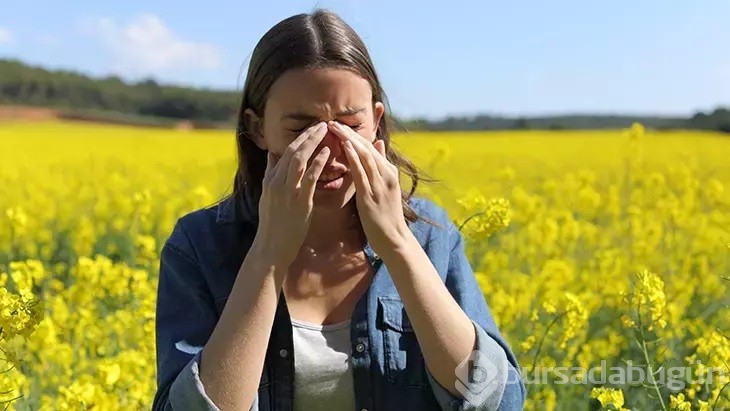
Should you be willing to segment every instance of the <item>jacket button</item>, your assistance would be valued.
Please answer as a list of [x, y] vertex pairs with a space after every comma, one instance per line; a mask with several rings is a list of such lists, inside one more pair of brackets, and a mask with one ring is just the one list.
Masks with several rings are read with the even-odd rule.
[[365, 348], [364, 344], [360, 343], [358, 343], [355, 348], [356, 348], [356, 351], [361, 353], [363, 352]]
[[283, 358], [285, 358], [287, 356], [288, 352], [286, 349], [282, 349], [279, 351], [279, 355]]

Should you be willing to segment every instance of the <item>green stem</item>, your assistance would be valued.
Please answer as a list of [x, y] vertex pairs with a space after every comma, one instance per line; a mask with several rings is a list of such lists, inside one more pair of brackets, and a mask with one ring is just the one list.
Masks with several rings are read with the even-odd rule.
[[471, 220], [479, 216], [486, 214], [486, 211], [481, 211], [483, 212], [479, 212], [470, 216], [466, 219], [461, 224], [458, 228], [459, 231], [461, 231], [464, 226]]
[[567, 312], [563, 312], [555, 317], [553, 319], [550, 324], [549, 324], [538, 345], [534, 356], [530, 371], [530, 373], [534, 372], [539, 353], [544, 343], [546, 337], [553, 325], [555, 325], [559, 319], [566, 315]]
[[724, 384], [720, 391], [719, 390], [718, 394], [713, 403], [713, 408], [712, 406], [713, 411], [714, 411], [720, 398], [723, 391], [729, 384], [730, 386], [730, 382], [729, 382], [725, 384]]
[[651, 363], [649, 359], [648, 352], [644, 338], [643, 337], [641, 342], [642, 346], [642, 350], [648, 369], [648, 374], [650, 378], [651, 383], [655, 390], [658, 398], [662, 407], [662, 410], [667, 411], [667, 409], [658, 386], [654, 378], [654, 371], [652, 367]]

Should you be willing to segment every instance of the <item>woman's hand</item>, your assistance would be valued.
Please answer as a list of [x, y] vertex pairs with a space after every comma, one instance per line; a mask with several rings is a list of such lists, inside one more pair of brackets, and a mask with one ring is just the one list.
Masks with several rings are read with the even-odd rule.
[[350, 166], [350, 170], [356, 189], [356, 204], [364, 231], [375, 252], [382, 255], [405, 244], [411, 234], [403, 213], [402, 196], [399, 179], [399, 171], [397, 167], [386, 159], [385, 141], [377, 140], [373, 143], [351, 129], [337, 122], [329, 122], [329, 129], [341, 139], [344, 150]]
[[298, 254], [309, 227], [313, 206], [313, 198], [316, 188], [316, 184], [330, 154], [329, 148], [324, 146], [307, 167], [310, 158], [327, 133], [328, 128], [326, 123], [320, 123], [306, 130], [290, 144], [280, 158], [272, 152], [268, 152], [267, 165], [262, 184], [262, 192], [259, 204], [259, 226], [254, 243], [257, 250], [263, 252], [270, 262], [287, 268]]

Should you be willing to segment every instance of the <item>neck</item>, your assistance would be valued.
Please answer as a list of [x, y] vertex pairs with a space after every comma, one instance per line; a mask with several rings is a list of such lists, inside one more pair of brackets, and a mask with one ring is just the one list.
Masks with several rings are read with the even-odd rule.
[[342, 208], [336, 209], [315, 209], [313, 213], [309, 230], [303, 245], [312, 249], [320, 251], [325, 251], [333, 247], [337, 248], [341, 248], [343, 244], [359, 246], [363, 240], [362, 232], [354, 201], [352, 201]]

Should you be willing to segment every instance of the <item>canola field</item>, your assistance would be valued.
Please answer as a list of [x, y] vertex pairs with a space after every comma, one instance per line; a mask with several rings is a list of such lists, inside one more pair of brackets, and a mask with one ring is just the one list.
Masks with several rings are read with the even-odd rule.
[[[622, 131], [540, 131], [396, 135], [394, 144], [439, 182], [421, 185], [418, 192], [444, 206], [467, 238], [469, 257], [500, 328], [517, 354], [529, 390], [526, 410], [706, 410], [730, 408], [730, 308], [726, 307], [730, 266], [730, 136], [693, 132], [653, 132], [638, 126]], [[0, 124], [0, 402], [10, 410], [149, 410], [155, 387], [154, 318], [158, 252], [179, 215], [212, 204], [230, 190], [236, 159], [232, 132], [161, 130], [53, 123]]]

